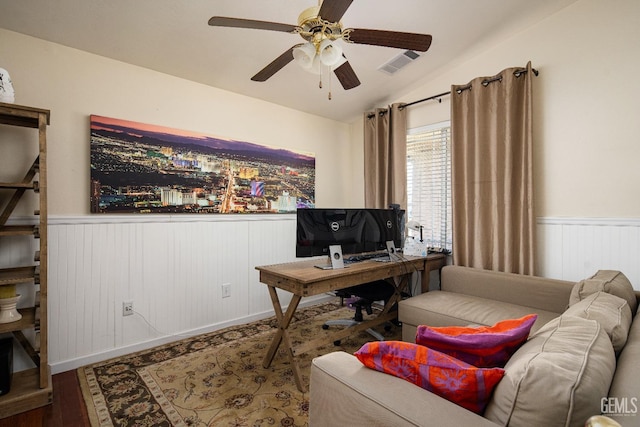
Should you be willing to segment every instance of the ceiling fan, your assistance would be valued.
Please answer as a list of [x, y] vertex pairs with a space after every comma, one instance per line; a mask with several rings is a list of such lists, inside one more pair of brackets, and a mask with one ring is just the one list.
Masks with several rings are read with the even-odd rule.
[[340, 39], [348, 43], [373, 45], [425, 52], [430, 48], [432, 35], [381, 30], [353, 28], [343, 29], [341, 19], [354, 0], [324, 0], [321, 4], [304, 10], [298, 17], [298, 25], [292, 25], [265, 21], [215, 16], [208, 20], [210, 26], [244, 28], [285, 32], [300, 35], [306, 42], [291, 47], [251, 78], [252, 81], [264, 82], [293, 60], [309, 71], [320, 72], [322, 65], [330, 67], [346, 91], [359, 86], [360, 82], [353, 69], [342, 52], [340, 45], [333, 42]]

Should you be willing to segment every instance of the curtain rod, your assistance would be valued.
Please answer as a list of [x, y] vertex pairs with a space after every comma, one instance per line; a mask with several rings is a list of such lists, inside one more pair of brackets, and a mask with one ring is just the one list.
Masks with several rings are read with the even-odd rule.
[[[452, 92], [448, 91], [442, 93], [425, 98], [405, 104], [399, 108], [402, 109], [420, 103], [435, 99], [437, 99], [450, 94]], [[438, 101], [441, 102], [441, 100]]]
[[[447, 95], [451, 95], [451, 91], [447, 91], [442, 93], [425, 98], [408, 103], [401, 106], [398, 108], [403, 109], [413, 105], [428, 101], [430, 100], [437, 99], [441, 102], [440, 98]], [[501, 77], [494, 77], [485, 80], [481, 83], [485, 86], [490, 83], [494, 81], [501, 80]], [[517, 78], [521, 74], [527, 73], [527, 69], [513, 71]], [[470, 84], [458, 90], [458, 94], [459, 93], [464, 90], [472, 88]], [[539, 74], [538, 70], [531, 68], [535, 76], [538, 76]]]

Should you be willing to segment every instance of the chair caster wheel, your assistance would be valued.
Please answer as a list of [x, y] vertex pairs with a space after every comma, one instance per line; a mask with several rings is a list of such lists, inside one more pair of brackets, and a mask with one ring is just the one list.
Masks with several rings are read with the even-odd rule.
[[340, 340], [337, 340], [333, 342], [334, 346], [340, 346], [341, 342]]
[[322, 327], [323, 330], [327, 330], [329, 329], [329, 325], [323, 324]]

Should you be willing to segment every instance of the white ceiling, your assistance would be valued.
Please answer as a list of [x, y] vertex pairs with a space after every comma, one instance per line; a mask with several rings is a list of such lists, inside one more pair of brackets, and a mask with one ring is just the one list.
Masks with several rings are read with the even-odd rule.
[[362, 84], [348, 91], [343, 90], [336, 78], [332, 79], [332, 100], [327, 100], [327, 82], [323, 90], [318, 89], [318, 77], [304, 71], [293, 61], [264, 83], [254, 82], [249, 79], [287, 49], [303, 41], [298, 35], [272, 31], [208, 26], [207, 21], [212, 15], [269, 21], [296, 25], [298, 15], [306, 8], [317, 4], [317, 0], [17, 0], [0, 0], [0, 27], [103, 56], [332, 119], [347, 122], [388, 99], [397, 99], [422, 84], [429, 75], [446, 64], [476, 54], [499, 38], [514, 34], [534, 24], [577, 0], [355, 0], [342, 18], [343, 28], [366, 28], [432, 34], [432, 47], [416, 61], [391, 76], [376, 70], [403, 50], [376, 46], [344, 44], [344, 52]]

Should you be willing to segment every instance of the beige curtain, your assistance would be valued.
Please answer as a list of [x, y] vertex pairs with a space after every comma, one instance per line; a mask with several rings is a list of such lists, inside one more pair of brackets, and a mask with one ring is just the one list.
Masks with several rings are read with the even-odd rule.
[[406, 209], [407, 200], [406, 183], [406, 111], [401, 104], [394, 104], [388, 109], [379, 109], [364, 114], [364, 142], [365, 208], [388, 208], [390, 204], [399, 204], [402, 209]]
[[476, 78], [467, 85], [453, 86], [451, 98], [452, 158], [453, 249], [454, 264], [465, 266], [524, 274], [534, 274], [535, 252], [535, 226], [532, 181], [532, 68], [529, 62], [526, 68], [507, 68], [494, 77]]

